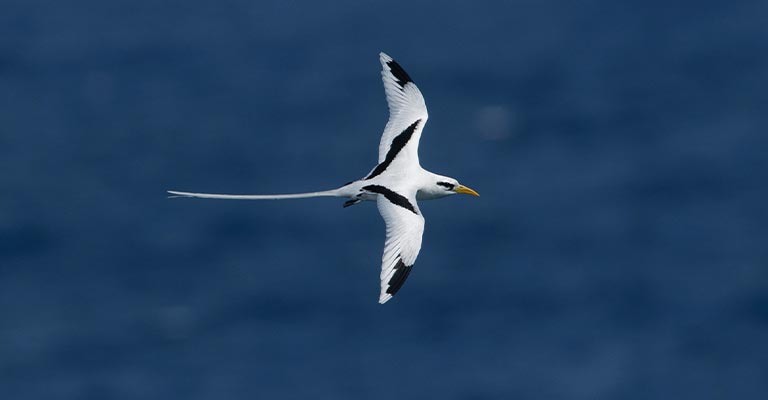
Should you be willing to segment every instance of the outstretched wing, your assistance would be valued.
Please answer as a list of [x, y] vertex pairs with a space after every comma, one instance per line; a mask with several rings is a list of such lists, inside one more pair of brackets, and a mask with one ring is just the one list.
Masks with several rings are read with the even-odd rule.
[[386, 237], [382, 260], [380, 277], [381, 281], [381, 289], [379, 303], [383, 304], [393, 297], [403, 285], [413, 266], [420, 251], [425, 221], [419, 210], [415, 197], [416, 193], [401, 194], [382, 186], [370, 185], [363, 189], [379, 194], [377, 201], [379, 211], [386, 224]]
[[418, 165], [418, 146], [422, 130], [428, 119], [428, 115], [423, 96], [418, 88], [401, 66], [385, 53], [380, 53], [380, 61], [382, 65], [382, 78], [390, 115], [380, 141], [378, 165], [369, 175], [367, 180], [383, 172], [397, 158], [397, 164], [410, 165]]

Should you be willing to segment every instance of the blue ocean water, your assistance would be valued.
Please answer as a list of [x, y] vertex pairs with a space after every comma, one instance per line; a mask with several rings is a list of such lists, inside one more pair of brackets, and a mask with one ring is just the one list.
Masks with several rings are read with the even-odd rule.
[[[150, 1], [4, 1], [0, 17], [0, 394], [7, 399], [309, 399], [763, 399], [768, 393], [768, 137], [768, 4], [764, 1], [520, 1], [456, 2]], [[386, 51], [402, 64], [423, 91], [431, 114], [421, 141], [421, 164], [477, 189], [483, 197], [461, 196], [420, 204], [428, 222], [419, 261], [399, 295], [384, 306], [378, 305], [378, 270], [385, 229], [373, 203], [343, 209], [341, 198], [249, 203], [165, 198], [165, 189], [234, 193], [280, 193], [328, 189], [360, 177], [373, 167], [387, 112], [379, 74], [378, 51]]]

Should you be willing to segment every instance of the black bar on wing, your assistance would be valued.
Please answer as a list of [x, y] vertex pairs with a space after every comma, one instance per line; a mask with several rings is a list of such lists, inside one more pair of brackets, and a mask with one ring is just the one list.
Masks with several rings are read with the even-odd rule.
[[375, 168], [364, 180], [369, 180], [383, 173], [394, 160], [397, 155], [407, 144], [411, 138], [421, 119], [418, 119], [392, 140], [392, 142], [383, 162], [377, 165]]
[[377, 185], [369, 185], [362, 188], [364, 190], [375, 193], [385, 196], [387, 200], [396, 205], [404, 208], [418, 215], [418, 213], [415, 208], [406, 197], [403, 196], [383, 186]]

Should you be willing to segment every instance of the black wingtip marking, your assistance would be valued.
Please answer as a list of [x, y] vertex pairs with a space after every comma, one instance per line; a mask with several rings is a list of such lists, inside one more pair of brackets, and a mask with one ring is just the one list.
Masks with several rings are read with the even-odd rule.
[[400, 258], [394, 268], [395, 271], [388, 283], [389, 287], [387, 289], [386, 293], [394, 296], [400, 289], [403, 285], [410, 273], [413, 265], [405, 265]]
[[391, 74], [397, 79], [397, 83], [402, 89], [408, 82], [413, 82], [409, 75], [405, 71], [398, 63], [393, 60], [387, 62], [388, 68], [389, 66]]
[[387, 200], [396, 205], [404, 208], [418, 215], [418, 213], [415, 208], [406, 197], [403, 196], [383, 186], [377, 185], [369, 185], [362, 188], [364, 190], [375, 193], [383, 195]]
[[383, 173], [394, 160], [398, 153], [407, 145], [421, 120], [422, 119], [418, 119], [404, 130], [397, 136], [393, 139], [384, 161], [377, 165], [375, 168], [364, 180], [369, 180]]

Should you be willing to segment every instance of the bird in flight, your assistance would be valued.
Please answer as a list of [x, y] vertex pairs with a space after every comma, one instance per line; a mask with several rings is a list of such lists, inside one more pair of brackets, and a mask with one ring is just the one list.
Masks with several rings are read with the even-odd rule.
[[308, 193], [272, 195], [234, 195], [167, 191], [175, 197], [246, 200], [270, 200], [321, 197], [341, 197], [349, 199], [342, 206], [347, 207], [365, 201], [376, 201], [380, 213], [386, 224], [386, 237], [382, 259], [380, 278], [381, 289], [379, 303], [383, 304], [389, 300], [399, 291], [412, 269], [421, 247], [425, 221], [416, 200], [433, 200], [458, 193], [479, 196], [477, 192], [459, 183], [456, 179], [436, 174], [421, 168], [418, 156], [418, 146], [422, 130], [428, 119], [428, 115], [424, 99], [420, 91], [405, 70], [389, 56], [382, 52], [379, 57], [383, 69], [381, 73], [390, 115], [379, 144], [378, 164], [364, 177], [335, 189]]

